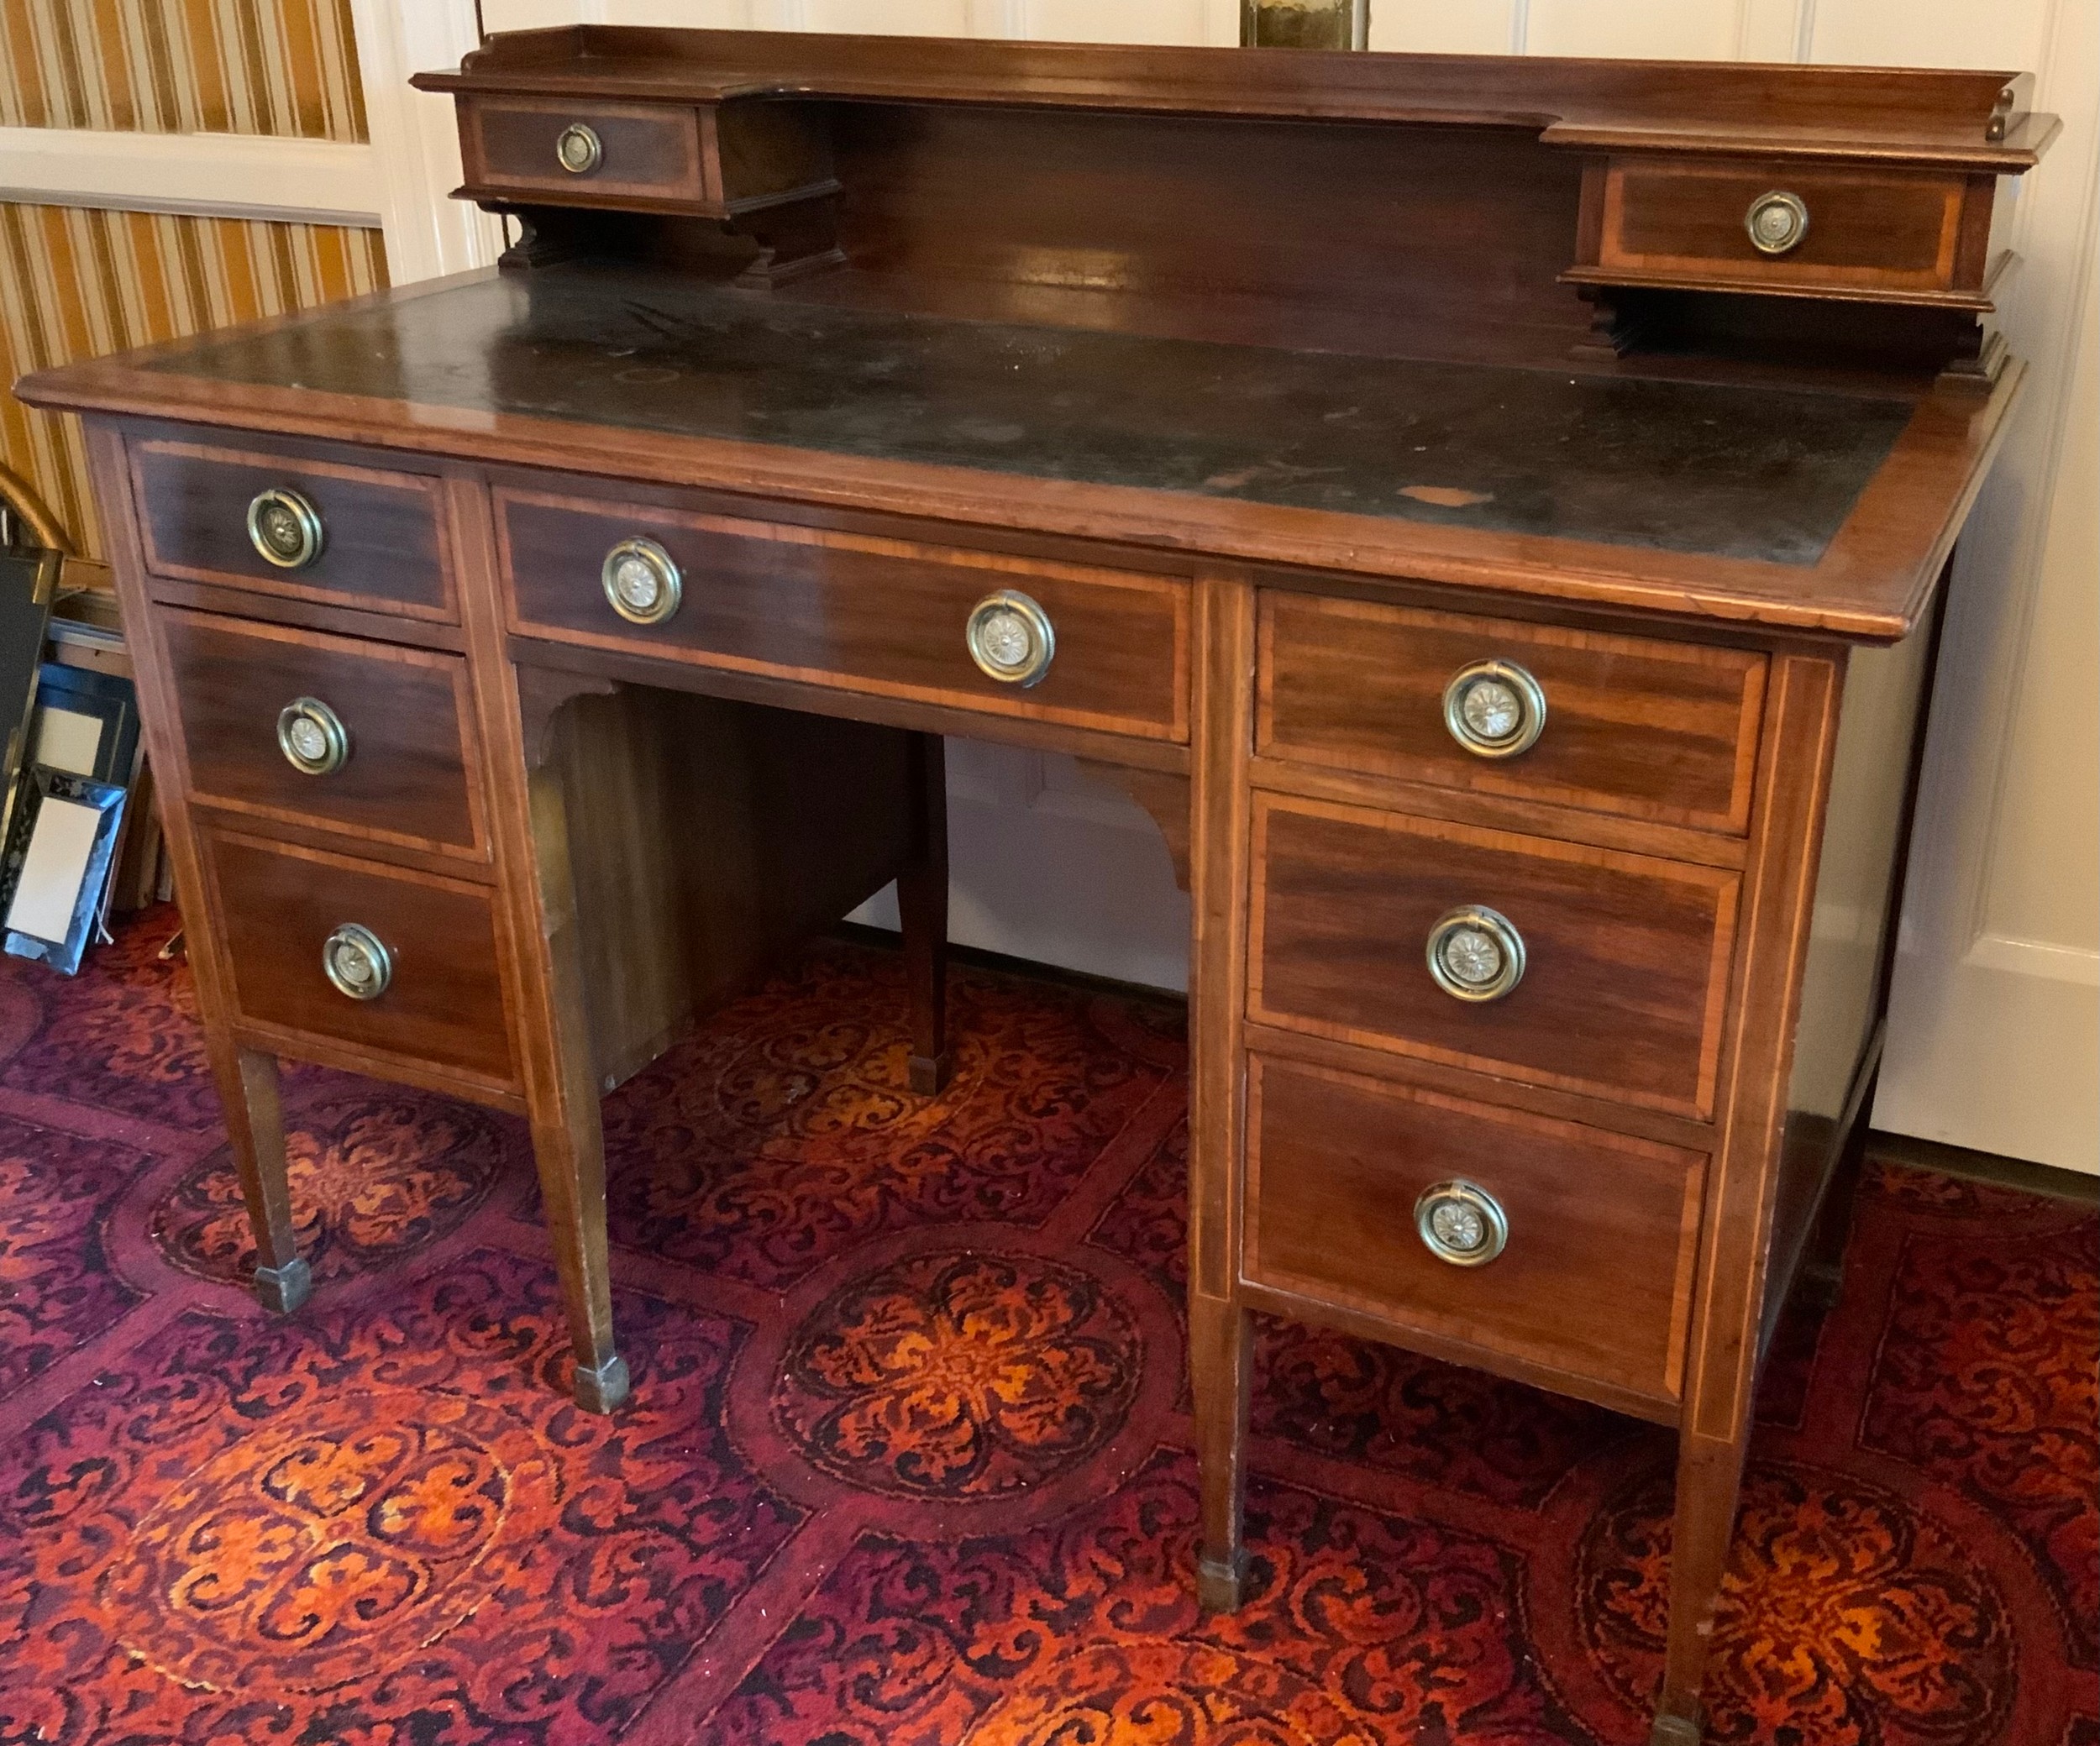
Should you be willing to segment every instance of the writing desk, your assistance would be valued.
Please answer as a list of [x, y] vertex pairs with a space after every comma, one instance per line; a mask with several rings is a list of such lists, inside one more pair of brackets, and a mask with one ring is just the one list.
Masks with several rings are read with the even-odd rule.
[[612, 1411], [629, 1387], [610, 1316], [598, 1099], [782, 951], [896, 878], [912, 975], [915, 1088], [937, 1096], [945, 1069], [943, 734], [1060, 749], [1118, 779], [1158, 819], [1193, 894], [1190, 1355], [1205, 1502], [1199, 1586], [1210, 1606], [1237, 1604], [1251, 1308], [1316, 1319], [1675, 1425], [1681, 1439], [1672, 1623], [1656, 1739], [1695, 1740], [1708, 1626], [1728, 1547], [1757, 1362], [1872, 1091], [1940, 578], [2015, 399], [2020, 372], [1990, 331], [1996, 179], [2030, 166], [2052, 130], [2010, 76], [991, 45], [589, 28], [504, 37], [424, 85], [457, 95], [468, 196], [520, 220], [504, 268], [29, 380], [24, 398], [86, 413], [214, 1064], [256, 1235], [260, 1295], [290, 1309], [310, 1288], [290, 1221], [275, 1062], [289, 1056], [438, 1088], [529, 1117], [585, 1407]]

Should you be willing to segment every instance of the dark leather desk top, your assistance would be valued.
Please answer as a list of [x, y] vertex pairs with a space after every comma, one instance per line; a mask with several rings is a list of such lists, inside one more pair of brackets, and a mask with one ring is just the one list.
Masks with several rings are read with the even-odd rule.
[[334, 392], [921, 464], [1789, 564], [1818, 559], [1910, 418], [1910, 404], [1893, 398], [1368, 358], [851, 309], [651, 275], [570, 266], [331, 312], [270, 330], [213, 339], [156, 359], [155, 368], [193, 377]]
[[649, 270], [580, 264], [464, 276], [26, 378], [17, 392], [33, 405], [162, 417], [758, 495], [788, 518], [856, 511], [1115, 543], [1133, 561], [1174, 569], [1221, 559], [1498, 590], [1583, 605], [1892, 642], [1914, 627], [2006, 425], [2022, 372], [2011, 364], [1992, 391], [1900, 395], [1372, 357], [886, 312], [794, 294], [743, 292]]

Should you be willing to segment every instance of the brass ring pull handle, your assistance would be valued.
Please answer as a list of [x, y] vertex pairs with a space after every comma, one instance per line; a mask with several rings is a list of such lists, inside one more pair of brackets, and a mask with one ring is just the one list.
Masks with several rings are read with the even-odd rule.
[[1485, 906], [1467, 905], [1446, 912], [1433, 926], [1426, 943], [1428, 969], [1439, 987], [1458, 999], [1481, 1004], [1501, 999], [1516, 988], [1525, 971], [1525, 948], [1520, 934], [1507, 918]]
[[1752, 202], [1746, 212], [1744, 223], [1751, 242], [1760, 253], [1772, 257], [1783, 256], [1799, 246], [1809, 233], [1809, 214], [1804, 201], [1792, 192], [1774, 190], [1763, 194]]
[[273, 488], [256, 495], [249, 506], [245, 524], [251, 545], [265, 561], [280, 569], [296, 570], [308, 567], [321, 555], [325, 542], [325, 531], [318, 512], [310, 501], [297, 491], [286, 488]]
[[301, 773], [318, 777], [331, 774], [340, 769], [349, 758], [351, 746], [349, 731], [339, 716], [325, 701], [312, 697], [299, 697], [286, 706], [277, 718], [277, 742], [285, 758]]
[[1026, 688], [1035, 686], [1047, 675], [1055, 654], [1055, 632], [1051, 620], [1037, 601], [1023, 593], [1004, 590], [986, 596], [972, 609], [966, 628], [966, 642], [970, 655], [979, 669], [995, 680]]
[[562, 170], [575, 176], [589, 176], [602, 164], [604, 154], [602, 142], [596, 130], [585, 123], [573, 123], [564, 128], [556, 141], [556, 156]]
[[384, 995], [391, 983], [394, 966], [391, 951], [374, 932], [360, 925], [347, 922], [331, 933], [323, 945], [323, 967], [328, 982], [340, 993], [355, 1001], [372, 1001]]
[[616, 612], [633, 623], [654, 626], [667, 620], [677, 611], [682, 598], [682, 578], [679, 566], [664, 548], [649, 538], [638, 537], [619, 542], [608, 552], [601, 570], [604, 593]]
[[1424, 1244], [1439, 1259], [1455, 1266], [1475, 1267], [1486, 1265], [1504, 1252], [1508, 1239], [1508, 1223], [1501, 1205], [1486, 1190], [1464, 1180], [1454, 1179], [1431, 1185], [1419, 1196], [1415, 1209], [1415, 1225]]
[[1443, 712], [1447, 730], [1462, 747], [1478, 757], [1499, 759], [1517, 756], [1535, 744], [1544, 730], [1547, 710], [1544, 689], [1529, 670], [1510, 661], [1490, 660], [1471, 663], [1453, 676], [1444, 693]]

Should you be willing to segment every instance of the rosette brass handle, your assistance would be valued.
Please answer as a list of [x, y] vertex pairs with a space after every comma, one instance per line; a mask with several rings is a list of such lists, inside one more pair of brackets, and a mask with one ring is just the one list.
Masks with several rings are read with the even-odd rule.
[[260, 492], [250, 501], [245, 525], [251, 544], [265, 560], [281, 569], [297, 570], [308, 567], [320, 556], [325, 544], [325, 530], [318, 511], [307, 498], [289, 488], [272, 488]]
[[390, 986], [394, 969], [392, 954], [382, 941], [370, 930], [356, 923], [347, 923], [335, 929], [323, 943], [323, 967], [328, 982], [340, 993], [355, 1001], [370, 1001], [381, 998]]
[[966, 628], [968, 651], [980, 670], [995, 680], [1026, 688], [1037, 684], [1047, 674], [1055, 654], [1055, 632], [1051, 620], [1037, 601], [1023, 593], [1004, 590], [986, 596], [972, 609]]
[[1744, 223], [1751, 242], [1760, 253], [1774, 257], [1783, 256], [1799, 246], [1809, 233], [1809, 214], [1804, 201], [1792, 192], [1775, 190], [1759, 196], [1748, 207]]
[[608, 552], [601, 568], [601, 584], [609, 603], [622, 617], [639, 625], [655, 625], [669, 619], [678, 610], [682, 596], [682, 577], [679, 566], [663, 546], [651, 539], [638, 537], [621, 541]]
[[1470, 1267], [1483, 1266], [1500, 1255], [1506, 1245], [1509, 1234], [1507, 1219], [1499, 1203], [1485, 1189], [1463, 1180], [1455, 1179], [1431, 1185], [1418, 1198], [1414, 1212], [1419, 1235], [1434, 1256], [1450, 1265]]
[[1505, 916], [1486, 906], [1466, 905], [1445, 913], [1432, 927], [1426, 946], [1427, 967], [1439, 987], [1457, 999], [1483, 1004], [1503, 998], [1516, 988], [1525, 971], [1525, 949], [1522, 936]]
[[588, 124], [578, 123], [566, 126], [557, 138], [555, 151], [559, 164], [564, 171], [582, 177], [598, 169], [604, 159], [603, 144], [597, 132]]
[[323, 777], [339, 770], [349, 759], [351, 748], [349, 731], [336, 712], [325, 701], [312, 697], [300, 697], [282, 709], [277, 721], [277, 742], [286, 759], [302, 774]]
[[1508, 758], [1528, 750], [1539, 739], [1546, 723], [1547, 710], [1544, 689], [1529, 670], [1512, 662], [1489, 659], [1467, 665], [1453, 676], [1444, 693], [1443, 710], [1447, 731], [1467, 752], [1485, 758]]

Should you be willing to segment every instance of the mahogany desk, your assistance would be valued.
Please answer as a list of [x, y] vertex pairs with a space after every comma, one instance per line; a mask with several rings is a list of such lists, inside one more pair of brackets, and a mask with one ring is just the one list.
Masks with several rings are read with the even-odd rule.
[[914, 972], [915, 1082], [933, 1095], [943, 1074], [944, 733], [1061, 749], [1117, 775], [1159, 821], [1194, 889], [1190, 1354], [1205, 1496], [1203, 1597], [1237, 1603], [1250, 1308], [1320, 1319], [1679, 1428], [1671, 1644], [1655, 1738], [1694, 1741], [1709, 1616], [1728, 1549], [1758, 1359], [1872, 1088], [1940, 577], [2005, 425], [2021, 374], [1991, 333], [1996, 179], [2032, 165], [2053, 128], [2008, 75], [1030, 45], [585, 29], [506, 36], [424, 87], [457, 93], [469, 197], [520, 219], [504, 268], [29, 380], [24, 398], [86, 413], [213, 1053], [260, 1247], [259, 1294], [287, 1309], [310, 1289], [289, 1217], [275, 1062], [287, 1055], [434, 1087], [529, 1116], [586, 1406], [611, 1411], [629, 1387], [609, 1316], [599, 1098], [779, 952], [897, 877]]

